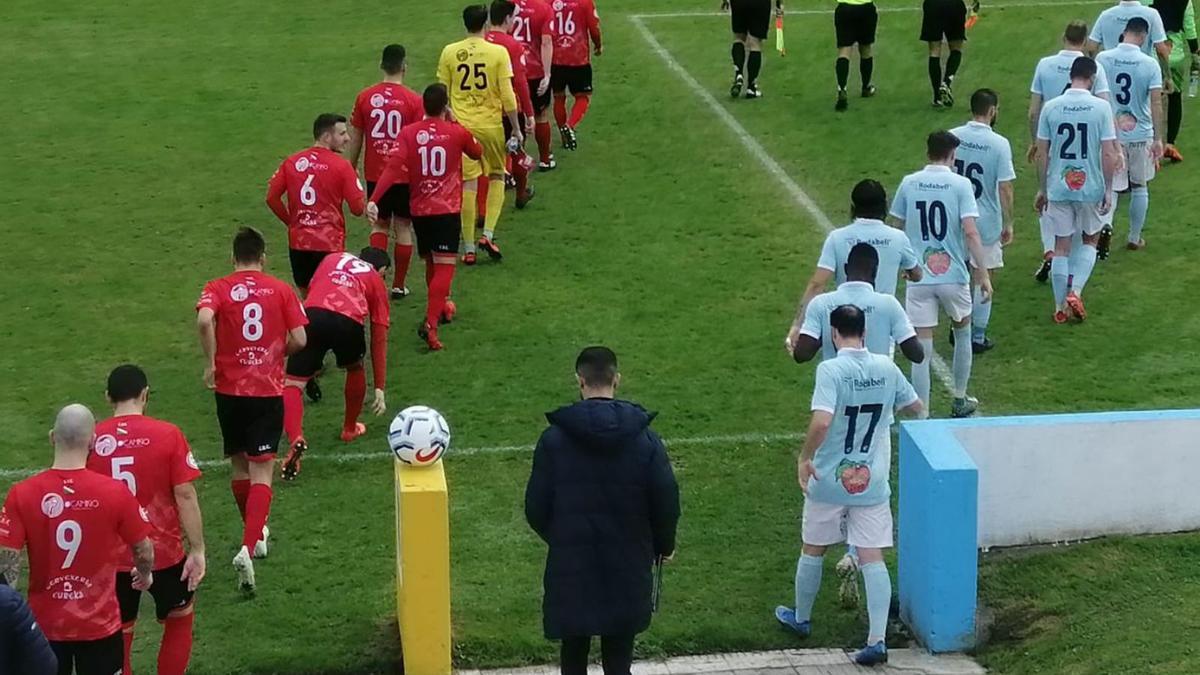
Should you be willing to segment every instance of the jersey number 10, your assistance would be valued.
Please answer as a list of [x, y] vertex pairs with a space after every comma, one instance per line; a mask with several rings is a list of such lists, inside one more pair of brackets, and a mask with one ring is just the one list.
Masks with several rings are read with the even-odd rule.
[[939, 242], [945, 239], [948, 227], [948, 216], [944, 203], [938, 200], [928, 202], [924, 201], [915, 202], [921, 224], [922, 240], [928, 241], [931, 237]]

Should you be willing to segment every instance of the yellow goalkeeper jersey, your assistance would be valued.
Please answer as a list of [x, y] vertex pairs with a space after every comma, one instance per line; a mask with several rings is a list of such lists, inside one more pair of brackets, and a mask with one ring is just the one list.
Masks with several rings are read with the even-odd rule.
[[503, 112], [517, 110], [517, 104], [512, 84], [513, 70], [509, 55], [504, 47], [488, 42], [481, 37], [472, 36], [446, 46], [440, 56], [437, 73], [438, 80], [448, 88], [451, 109], [461, 124], [472, 129], [501, 127]]

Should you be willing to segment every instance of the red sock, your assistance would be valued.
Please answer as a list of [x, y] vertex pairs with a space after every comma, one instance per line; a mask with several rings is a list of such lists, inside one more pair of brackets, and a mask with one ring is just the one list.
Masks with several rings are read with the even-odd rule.
[[520, 161], [512, 162], [511, 172], [515, 179], [516, 183], [516, 194], [520, 196], [525, 196], [528, 184], [528, 171], [522, 165]]
[[433, 264], [434, 272], [429, 291], [429, 297], [427, 308], [426, 321], [432, 326], [437, 327], [439, 318], [445, 307], [446, 301], [450, 293], [453, 278], [456, 268], [454, 264], [439, 264]]
[[573, 129], [580, 123], [586, 114], [590, 103], [590, 94], [579, 94], [574, 96], [574, 102], [571, 111], [570, 118], [567, 124]]
[[302, 391], [300, 387], [292, 386], [285, 386], [283, 394], [284, 412], [284, 428], [290, 445], [295, 443], [298, 439], [303, 438], [303, 425], [304, 407]]
[[123, 674], [132, 675], [133, 672], [131, 664], [131, 650], [134, 637], [134, 632], [135, 622], [131, 622], [122, 624], [122, 635], [124, 647], [123, 664]]
[[231, 480], [231, 490], [243, 521], [246, 519], [246, 513], [247, 503], [250, 487], [250, 483], [249, 479]]
[[246, 514], [242, 544], [252, 551], [255, 545], [262, 537], [262, 531], [269, 515], [271, 501], [273, 496], [273, 492], [270, 486], [262, 483], [250, 485], [249, 492], [246, 502]]
[[435, 270], [431, 255], [425, 255], [423, 257], [425, 268], [425, 278], [427, 289], [431, 288]]
[[477, 220], [481, 220], [486, 217], [487, 209], [487, 198], [489, 190], [489, 181], [488, 176], [484, 175], [478, 178], [477, 183]]
[[194, 613], [190, 612], [182, 616], [169, 616], [163, 623], [163, 633], [158, 658], [158, 675], [184, 675], [187, 669], [192, 649], [193, 635]]
[[362, 409], [367, 388], [365, 371], [361, 365], [347, 369], [344, 389], [345, 403], [343, 430], [348, 431], [353, 431], [357, 422]]
[[542, 163], [550, 163], [552, 152], [551, 150], [552, 138], [550, 122], [546, 122], [537, 122], [535, 128], [535, 136], [539, 152], [539, 158]]
[[560, 128], [567, 125], [566, 94], [555, 94], [553, 103], [555, 121]]
[[408, 272], [410, 268], [414, 246], [410, 244], [395, 244], [393, 251], [394, 263], [395, 271], [393, 283], [393, 288], [404, 288]]
[[388, 234], [385, 232], [372, 232], [369, 238], [369, 246], [386, 251], [388, 244]]

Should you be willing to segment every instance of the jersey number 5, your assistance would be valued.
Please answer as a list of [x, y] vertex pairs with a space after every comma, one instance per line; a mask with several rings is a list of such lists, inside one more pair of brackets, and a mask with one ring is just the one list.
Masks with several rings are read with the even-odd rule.
[[[488, 83], [486, 69], [486, 65], [482, 63], [476, 63], [469, 65], [464, 63], [457, 66], [457, 71], [460, 75], [460, 89], [463, 91], [470, 91], [471, 89], [482, 90], [487, 89]], [[471, 82], [473, 76], [473, 82]]]
[[136, 495], [137, 491], [136, 476], [130, 471], [123, 470], [127, 467], [132, 468], [135, 458], [133, 457], [115, 457], [111, 463], [111, 473], [113, 479], [124, 481], [132, 494]]

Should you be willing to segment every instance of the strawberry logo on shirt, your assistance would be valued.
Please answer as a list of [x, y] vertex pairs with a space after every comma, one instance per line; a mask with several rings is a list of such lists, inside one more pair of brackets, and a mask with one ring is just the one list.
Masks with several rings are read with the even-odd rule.
[[951, 264], [951, 258], [947, 252], [943, 250], [931, 248], [927, 248], [924, 252], [923, 259], [925, 267], [929, 270], [932, 275], [937, 276], [944, 275], [950, 270]]
[[867, 463], [856, 462], [846, 459], [838, 465], [836, 473], [845, 490], [850, 494], [855, 495], [865, 492], [870, 482], [870, 469]]
[[1138, 123], [1136, 117], [1128, 111], [1124, 111], [1116, 116], [1116, 125], [1121, 132], [1130, 132], [1136, 129]]
[[1062, 173], [1062, 177], [1069, 190], [1074, 191], [1079, 191], [1083, 189], [1087, 181], [1087, 175], [1086, 171], [1083, 167], [1075, 166], [1069, 166], [1064, 169]]

